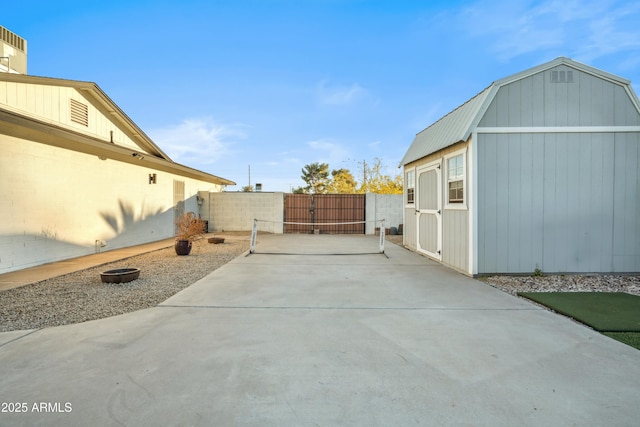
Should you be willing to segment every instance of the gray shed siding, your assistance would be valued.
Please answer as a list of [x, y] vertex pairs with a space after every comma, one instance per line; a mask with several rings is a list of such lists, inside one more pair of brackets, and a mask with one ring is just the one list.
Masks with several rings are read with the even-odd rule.
[[[467, 211], [451, 209], [445, 202], [446, 181], [443, 175], [442, 262], [471, 274], [517, 273], [528, 274], [539, 268], [549, 273], [568, 272], [640, 272], [640, 102], [628, 80], [561, 56], [552, 61], [493, 82], [489, 87], [417, 134], [402, 161], [405, 169], [418, 167], [454, 151], [464, 140], [467, 145]], [[410, 209], [405, 209], [405, 227], [409, 226]], [[415, 236], [406, 236], [405, 241], [415, 244]], [[416, 233], [415, 229], [407, 228], [407, 233]]]
[[405, 246], [415, 251], [417, 248], [417, 227], [415, 211], [415, 207], [404, 208], [403, 242]]
[[442, 218], [443, 224], [442, 249], [442, 262], [459, 270], [467, 272], [469, 266], [469, 241], [468, 237], [469, 233], [469, 216], [467, 210], [452, 210], [444, 209]]
[[[502, 86], [490, 104], [477, 127], [513, 127], [570, 126], [631, 126], [640, 125], [640, 117], [623, 86], [567, 66], [561, 65]], [[555, 72], [572, 72], [572, 82], [553, 83], [551, 75]]]
[[640, 135], [636, 133], [614, 133], [594, 133], [478, 134], [478, 273], [529, 273], [538, 268], [548, 272], [640, 272]]

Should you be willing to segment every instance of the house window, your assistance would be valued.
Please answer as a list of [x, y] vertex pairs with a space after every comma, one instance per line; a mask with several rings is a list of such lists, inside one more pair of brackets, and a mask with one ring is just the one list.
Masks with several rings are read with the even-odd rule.
[[411, 170], [406, 172], [405, 178], [406, 198], [406, 204], [414, 204], [415, 184], [415, 171]]
[[464, 155], [460, 154], [447, 160], [447, 174], [448, 196], [448, 202], [452, 204], [464, 203], [464, 188], [465, 184], [464, 167]]

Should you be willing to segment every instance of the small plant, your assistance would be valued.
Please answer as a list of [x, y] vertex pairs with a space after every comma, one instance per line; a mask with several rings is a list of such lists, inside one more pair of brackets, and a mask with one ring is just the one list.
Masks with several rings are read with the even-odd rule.
[[545, 275], [543, 271], [537, 266], [536, 267], [532, 275], [534, 277], [544, 277]]
[[193, 212], [186, 212], [176, 219], [176, 240], [191, 241], [195, 240], [206, 232], [205, 227], [205, 222], [198, 218], [196, 216]]

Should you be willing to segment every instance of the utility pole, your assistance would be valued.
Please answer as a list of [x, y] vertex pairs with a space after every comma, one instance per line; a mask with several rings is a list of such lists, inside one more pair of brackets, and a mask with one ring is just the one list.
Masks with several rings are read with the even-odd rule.
[[363, 183], [362, 187], [366, 189], [367, 189], [367, 167], [366, 160], [363, 160]]
[[248, 182], [249, 180], [248, 184], [249, 188], [251, 185], [251, 176], [250, 165], [248, 165]]

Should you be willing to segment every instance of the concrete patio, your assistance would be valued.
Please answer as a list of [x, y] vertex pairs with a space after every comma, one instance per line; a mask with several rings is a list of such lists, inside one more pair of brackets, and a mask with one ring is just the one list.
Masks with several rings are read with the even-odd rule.
[[[640, 352], [563, 317], [506, 294], [395, 245], [386, 244], [386, 255], [376, 254], [377, 238], [373, 236], [260, 235], [255, 255], [238, 258], [154, 308], [102, 320], [40, 330], [0, 333], [0, 401], [28, 404], [26, 413], [0, 413], [0, 425], [134, 426], [147, 425], [222, 426], [330, 426], [481, 425], [500, 426], [636, 425], [640, 415]], [[33, 411], [44, 401], [52, 411]], [[321, 255], [339, 252], [361, 255]]]

